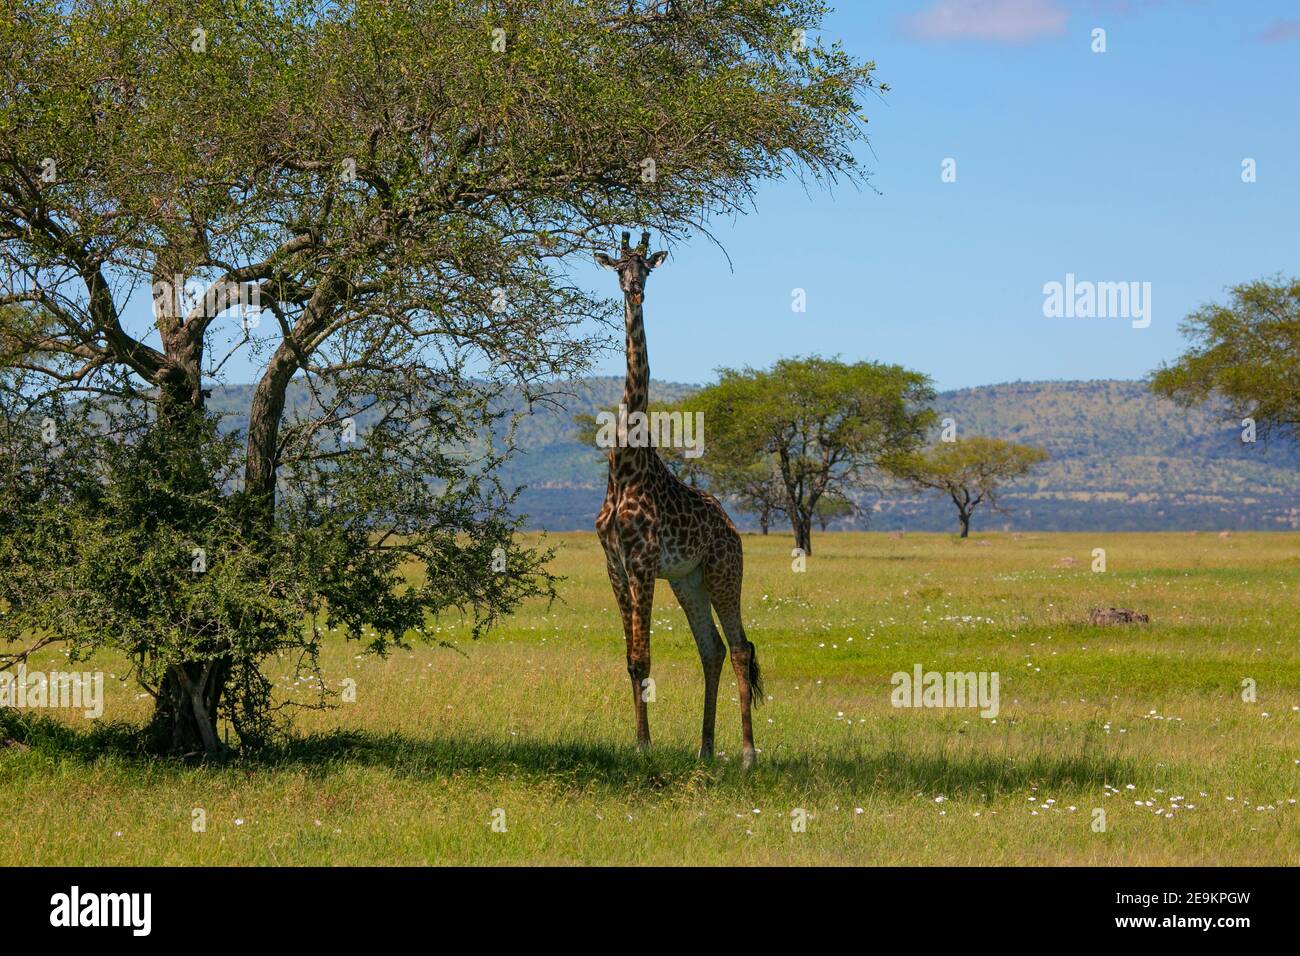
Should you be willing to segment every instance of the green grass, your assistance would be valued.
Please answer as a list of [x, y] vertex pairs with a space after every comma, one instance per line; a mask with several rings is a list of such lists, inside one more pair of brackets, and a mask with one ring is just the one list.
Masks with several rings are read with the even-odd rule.
[[[622, 638], [594, 535], [558, 535], [563, 603], [530, 606], [491, 636], [473, 643], [460, 621], [431, 622], [430, 632], [456, 649], [425, 646], [378, 661], [339, 639], [322, 654], [326, 681], [357, 680], [357, 702], [297, 716], [297, 735], [270, 753], [210, 768], [134, 757], [127, 728], [148, 716], [137, 688], [109, 680], [105, 721], [8, 714], [5, 723], [24, 746], [0, 748], [0, 864], [408, 864], [429, 863], [888, 864], [1297, 864], [1300, 850], [1300, 536], [1292, 534], [1094, 534], [983, 535], [963, 543], [944, 535], [823, 534], [804, 574], [791, 572], [788, 536], [746, 536], [746, 625], [759, 651], [771, 699], [754, 715], [760, 767], [742, 775], [734, 682], [728, 667], [719, 701], [719, 760], [707, 767], [694, 761], [703, 680], [685, 619], [665, 584], [657, 592], [653, 648], [657, 700], [649, 707], [655, 751], [636, 754]], [[995, 722], [968, 710], [892, 709], [890, 675], [918, 663], [928, 670], [999, 671], [1002, 709]], [[1084, 622], [1092, 605], [1128, 606], [1151, 614], [1149, 626], [1094, 628]], [[1089, 571], [1094, 547], [1106, 548], [1106, 573]], [[1256, 703], [1240, 699], [1244, 677], [1258, 683]], [[191, 832], [193, 809], [207, 812], [207, 832]], [[1106, 810], [1106, 831], [1092, 830], [1094, 807]], [[807, 811], [806, 831], [791, 830], [794, 810]], [[495, 809], [505, 810], [506, 833], [491, 829]], [[281, 691], [298, 693], [286, 660]], [[32, 668], [59, 667], [62, 657], [46, 654]]]

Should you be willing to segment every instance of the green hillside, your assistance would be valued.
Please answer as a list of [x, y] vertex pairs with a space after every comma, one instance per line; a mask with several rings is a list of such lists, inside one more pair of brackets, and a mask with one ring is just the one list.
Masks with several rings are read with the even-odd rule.
[[[1300, 453], [1286, 442], [1243, 444], [1240, 417], [1227, 408], [1186, 410], [1153, 395], [1140, 382], [1106, 380], [1085, 382], [1012, 383], [943, 393], [935, 408], [958, 423], [959, 434], [981, 434], [1044, 446], [1053, 458], [1006, 496], [1012, 515], [985, 515], [979, 526], [1063, 530], [1111, 529], [1116, 530], [1271, 529], [1300, 527]], [[931, 510], [903, 500], [882, 505], [886, 512], [925, 518], [922, 527], [946, 527], [947, 514], [936, 526]], [[880, 525], [899, 526], [907, 522], [881, 520]]]
[[[942, 393], [934, 405], [941, 416], [956, 420], [959, 435], [985, 435], [1045, 446], [1053, 458], [1005, 496], [1009, 514], [977, 513], [975, 528], [1055, 530], [1272, 529], [1300, 527], [1300, 454], [1285, 442], [1243, 444], [1239, 420], [1224, 409], [1183, 409], [1150, 393], [1140, 381], [1007, 383]], [[534, 525], [560, 531], [589, 527], [604, 493], [604, 468], [600, 457], [572, 440], [571, 415], [615, 404], [621, 391], [621, 379], [592, 380], [585, 404], [575, 403], [567, 414], [544, 412], [522, 443], [525, 454], [511, 467], [511, 480], [530, 486], [521, 500]], [[890, 497], [864, 496], [865, 517], [839, 525], [883, 529], [945, 530], [955, 523], [949, 503], [902, 492]], [[685, 386], [655, 382], [656, 397], [669, 400], [690, 392]], [[743, 528], [752, 526], [743, 515], [735, 516]]]
[[[516, 432], [516, 442], [519, 454], [506, 470], [510, 483], [537, 488], [589, 487], [598, 483], [602, 497], [605, 485], [605, 468], [603, 454], [591, 445], [577, 442], [573, 416], [616, 407], [621, 398], [624, 382], [622, 377], [595, 377], [567, 386], [565, 390], [571, 393], [562, 410], [541, 406], [520, 422]], [[690, 394], [695, 386], [656, 381], [652, 383], [651, 399], [655, 402], [674, 402]]]
[[[1153, 530], [1300, 529], [1300, 451], [1285, 442], [1243, 444], [1238, 416], [1225, 409], [1183, 409], [1153, 395], [1140, 382], [1103, 380], [1083, 382], [1017, 382], [941, 393], [934, 405], [940, 417], [955, 419], [959, 435], [984, 435], [1045, 446], [1053, 458], [1003, 497], [1010, 513], [976, 513], [974, 529], [1043, 530]], [[538, 405], [522, 419], [516, 432], [517, 456], [504, 470], [507, 483], [527, 487], [519, 503], [533, 527], [559, 531], [589, 529], [604, 495], [605, 465], [599, 451], [576, 440], [573, 416], [617, 405], [622, 389], [621, 377], [590, 378], [563, 386], [558, 403]], [[899, 491], [891, 496], [864, 495], [864, 516], [837, 526], [889, 530], [946, 530], [954, 524], [951, 504]], [[212, 407], [232, 413], [226, 427], [242, 427], [237, 409], [246, 408], [249, 386], [230, 386], [214, 390]], [[690, 393], [692, 386], [654, 381], [652, 399], [672, 402]], [[306, 401], [305, 390], [294, 390], [290, 404]], [[732, 515], [743, 528], [753, 527], [746, 515]], [[364, 435], [365, 418], [357, 426]]]

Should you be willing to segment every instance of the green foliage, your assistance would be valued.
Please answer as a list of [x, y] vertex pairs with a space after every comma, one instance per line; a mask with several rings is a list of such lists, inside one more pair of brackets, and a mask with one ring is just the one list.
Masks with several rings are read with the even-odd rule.
[[971, 515], [979, 505], [986, 504], [995, 510], [999, 509], [998, 497], [1004, 483], [1025, 476], [1036, 465], [1049, 457], [1044, 449], [981, 436], [974, 436], [949, 442], [941, 441], [927, 451], [906, 453], [891, 457], [885, 464], [889, 471], [920, 488], [936, 491], [951, 498], [958, 510], [961, 536], [967, 537]]
[[[817, 0], [677, 0], [667, 14], [614, 0], [488, 5], [358, 0], [323, 5], [306, 0], [76, 0], [62, 5], [16, 0], [0, 16], [0, 309], [0, 351], [0, 368], [22, 373], [6, 382], [5, 495], [30, 507], [3, 527], [13, 642], [57, 640], [130, 648], [173, 750], [216, 752], [217, 713], [227, 714], [247, 741], [265, 734], [269, 689], [259, 662], [292, 647], [312, 661], [320, 615], [383, 650], [440, 609], [465, 606], [487, 625], [525, 596], [549, 590], [540, 554], [512, 543], [514, 491], [497, 480], [512, 442], [499, 443], [506, 390], [531, 402], [587, 368], [598, 341], [587, 329], [617, 310], [572, 285], [566, 262], [629, 222], [680, 238], [711, 214], [743, 212], [760, 181], [799, 171], [820, 179], [860, 175], [852, 149], [865, 130], [857, 101], [875, 85], [871, 71], [835, 45], [792, 43], [798, 30], [813, 34], [825, 11]], [[205, 406], [229, 359], [240, 354], [258, 370], [233, 434]], [[42, 417], [85, 444], [80, 463], [53, 460], [32, 438]], [[128, 320], [133, 290], [154, 289], [151, 328]], [[185, 553], [209, 545], [213, 569], [191, 580]], [[49, 565], [42, 544], [66, 562], [43, 594], [34, 593]], [[235, 292], [256, 292], [262, 308], [240, 316]], [[406, 581], [398, 558], [414, 558], [427, 579]], [[176, 281], [199, 288], [193, 301], [173, 294]], [[80, 606], [109, 622], [96, 633]], [[122, 461], [137, 452], [148, 455], [137, 471]]]
[[1214, 397], [1228, 401], [1241, 418], [1255, 419], [1262, 434], [1274, 429], [1294, 437], [1300, 427], [1300, 279], [1278, 279], [1272, 282], [1254, 281], [1233, 287], [1229, 305], [1207, 304], [1186, 317], [1180, 329], [1193, 344], [1175, 364], [1164, 366], [1152, 375], [1151, 388], [1158, 394], [1185, 405], [1201, 404]]
[[757, 499], [773, 474], [779, 477], [784, 494], [780, 508], [791, 520], [798, 546], [811, 553], [811, 524], [818, 502], [826, 495], [843, 499], [878, 475], [878, 466], [884, 458], [903, 453], [917, 446], [935, 416], [927, 406], [935, 395], [927, 377], [898, 366], [872, 362], [846, 363], [818, 357], [779, 360], [770, 371], [720, 369], [718, 383], [701, 390], [682, 403], [683, 407], [703, 411], [706, 425], [706, 445], [702, 466], [722, 490], [750, 487]]
[[[148, 417], [141, 406], [94, 411], [88, 403], [59, 407], [53, 400], [30, 406], [18, 389], [0, 389], [0, 443], [6, 452], [0, 486], [0, 644], [29, 641], [13, 662], [55, 638], [65, 644], [70, 661], [85, 660], [101, 650], [119, 651], [131, 662], [131, 675], [166, 709], [168, 680], [213, 682], [206, 732], [214, 732], [218, 718], [228, 719], [242, 744], [265, 743], [280, 726], [265, 663], [286, 656], [319, 692], [314, 707], [328, 701], [316, 662], [325, 635], [338, 632], [376, 652], [407, 646], [406, 637], [445, 609], [470, 616], [474, 634], [528, 596], [552, 594], [553, 578], [540, 571], [551, 552], [517, 547], [512, 538], [517, 523], [489, 505], [459, 463], [453, 466], [438, 449], [427, 455], [394, 455], [392, 434], [372, 429], [365, 446], [327, 471], [315, 471], [311, 497], [300, 483], [287, 495], [272, 527], [262, 527], [244, 494], [232, 490], [241, 448], [235, 434], [219, 435], [214, 417], [195, 414], [162, 421]], [[156, 746], [169, 749], [171, 728], [155, 720]], [[505, 573], [489, 573], [496, 555], [509, 556]], [[408, 483], [406, 495], [394, 494], [388, 484]], [[426, 521], [433, 531], [422, 535], [413, 528]]]
[[856, 514], [857, 508], [851, 500], [831, 495], [821, 497], [814, 509], [814, 514], [822, 531], [825, 531], [831, 521]]
[[[721, 370], [719, 382], [671, 403], [651, 404], [650, 412], [704, 417], [704, 455], [692, 458], [678, 448], [659, 448], [659, 454], [678, 476], [693, 484], [706, 484], [711, 491], [757, 517], [765, 531], [777, 514], [790, 517], [802, 546], [810, 550], [811, 522], [815, 516], [824, 530], [828, 521], [856, 511], [846, 493], [865, 482], [882, 456], [907, 450], [916, 442], [932, 416], [921, 407], [933, 394], [925, 378], [897, 367], [868, 363], [849, 365], [819, 358], [782, 360], [770, 372]], [[598, 415], [575, 415], [578, 441], [596, 444]]]

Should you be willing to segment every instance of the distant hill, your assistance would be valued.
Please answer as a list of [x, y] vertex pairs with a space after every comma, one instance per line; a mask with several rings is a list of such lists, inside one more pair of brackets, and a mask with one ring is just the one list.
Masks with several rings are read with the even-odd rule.
[[[1300, 528], [1300, 451], [1285, 442], [1242, 444], [1240, 421], [1222, 409], [1183, 409], [1150, 393], [1141, 381], [1094, 381], [1009, 383], [941, 393], [934, 406], [940, 416], [955, 419], [959, 435], [983, 435], [1044, 446], [1053, 458], [1003, 495], [1009, 513], [977, 512], [974, 529], [1045, 530], [1245, 530]], [[555, 530], [589, 529], [604, 496], [604, 462], [592, 449], [573, 441], [572, 415], [617, 404], [622, 378], [590, 379], [586, 402], [563, 413], [544, 411], [520, 437], [524, 453], [508, 470], [512, 482], [529, 485], [520, 502], [532, 525]], [[864, 517], [832, 526], [893, 530], [951, 530], [956, 522], [951, 502], [904, 492], [884, 497], [870, 493], [863, 495]], [[654, 382], [652, 397], [669, 401], [690, 393], [687, 385]], [[757, 527], [746, 515], [732, 514], [742, 528]]]
[[[1239, 418], [1222, 409], [1183, 409], [1151, 394], [1141, 382], [1101, 380], [1064, 382], [1016, 382], [940, 393], [934, 407], [940, 416], [955, 419], [959, 435], [983, 435], [1045, 446], [1052, 457], [1026, 480], [1010, 487], [1003, 500], [1010, 513], [977, 512], [972, 527], [977, 530], [1247, 530], [1300, 528], [1300, 449], [1286, 442], [1242, 444]], [[572, 382], [561, 405], [539, 405], [523, 419], [515, 435], [519, 453], [502, 474], [509, 484], [527, 486], [519, 502], [532, 527], [556, 530], [590, 530], [605, 490], [605, 465], [599, 451], [577, 441], [573, 416], [617, 405], [622, 389], [622, 377], [601, 377]], [[952, 530], [956, 512], [948, 501], [899, 492], [862, 495], [864, 515], [832, 527], [890, 530]], [[211, 403], [217, 409], [247, 409], [248, 385], [215, 389]], [[674, 401], [691, 393], [693, 386], [653, 381], [652, 400]], [[747, 515], [732, 513], [741, 528], [756, 527]], [[290, 395], [291, 404], [307, 397], [300, 393]]]
[[[566, 387], [574, 394], [561, 409], [547, 406], [537, 406], [533, 413], [521, 420], [516, 432], [517, 457], [507, 465], [504, 473], [511, 484], [528, 486], [533, 490], [555, 491], [567, 488], [599, 486], [600, 492], [587, 524], [594, 520], [605, 490], [605, 461], [602, 452], [590, 444], [577, 442], [574, 417], [616, 407], [622, 397], [624, 378], [620, 377], [590, 377]], [[651, 399], [656, 402], [674, 402], [690, 394], [697, 386], [654, 381], [651, 387]], [[556, 526], [551, 530], [571, 530], [582, 526], [582, 514], [574, 514], [572, 520], [578, 523], [564, 528]]]
[[[1046, 447], [1052, 458], [1004, 496], [1011, 513], [977, 515], [974, 527], [1051, 530], [1147, 530], [1292, 529], [1300, 527], [1300, 451], [1291, 443], [1242, 443], [1240, 417], [1223, 408], [1185, 409], [1151, 394], [1142, 382], [1102, 380], [1003, 384], [942, 393], [935, 406], [940, 415], [955, 418], [960, 434], [981, 434]], [[952, 523], [949, 511], [908, 498], [884, 501], [871, 525], [884, 528], [948, 528]]]

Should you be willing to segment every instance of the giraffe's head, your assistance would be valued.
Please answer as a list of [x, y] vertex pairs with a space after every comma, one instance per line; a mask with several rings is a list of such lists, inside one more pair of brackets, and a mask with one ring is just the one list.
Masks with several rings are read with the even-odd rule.
[[603, 253], [596, 253], [595, 258], [598, 264], [618, 272], [621, 289], [626, 297], [635, 304], [640, 304], [644, 296], [645, 283], [650, 272], [661, 264], [667, 256], [667, 251], [659, 251], [648, 255], [649, 241], [649, 232], [643, 232], [639, 243], [635, 248], [629, 245], [630, 234], [624, 231], [621, 235], [620, 257], [616, 260]]

